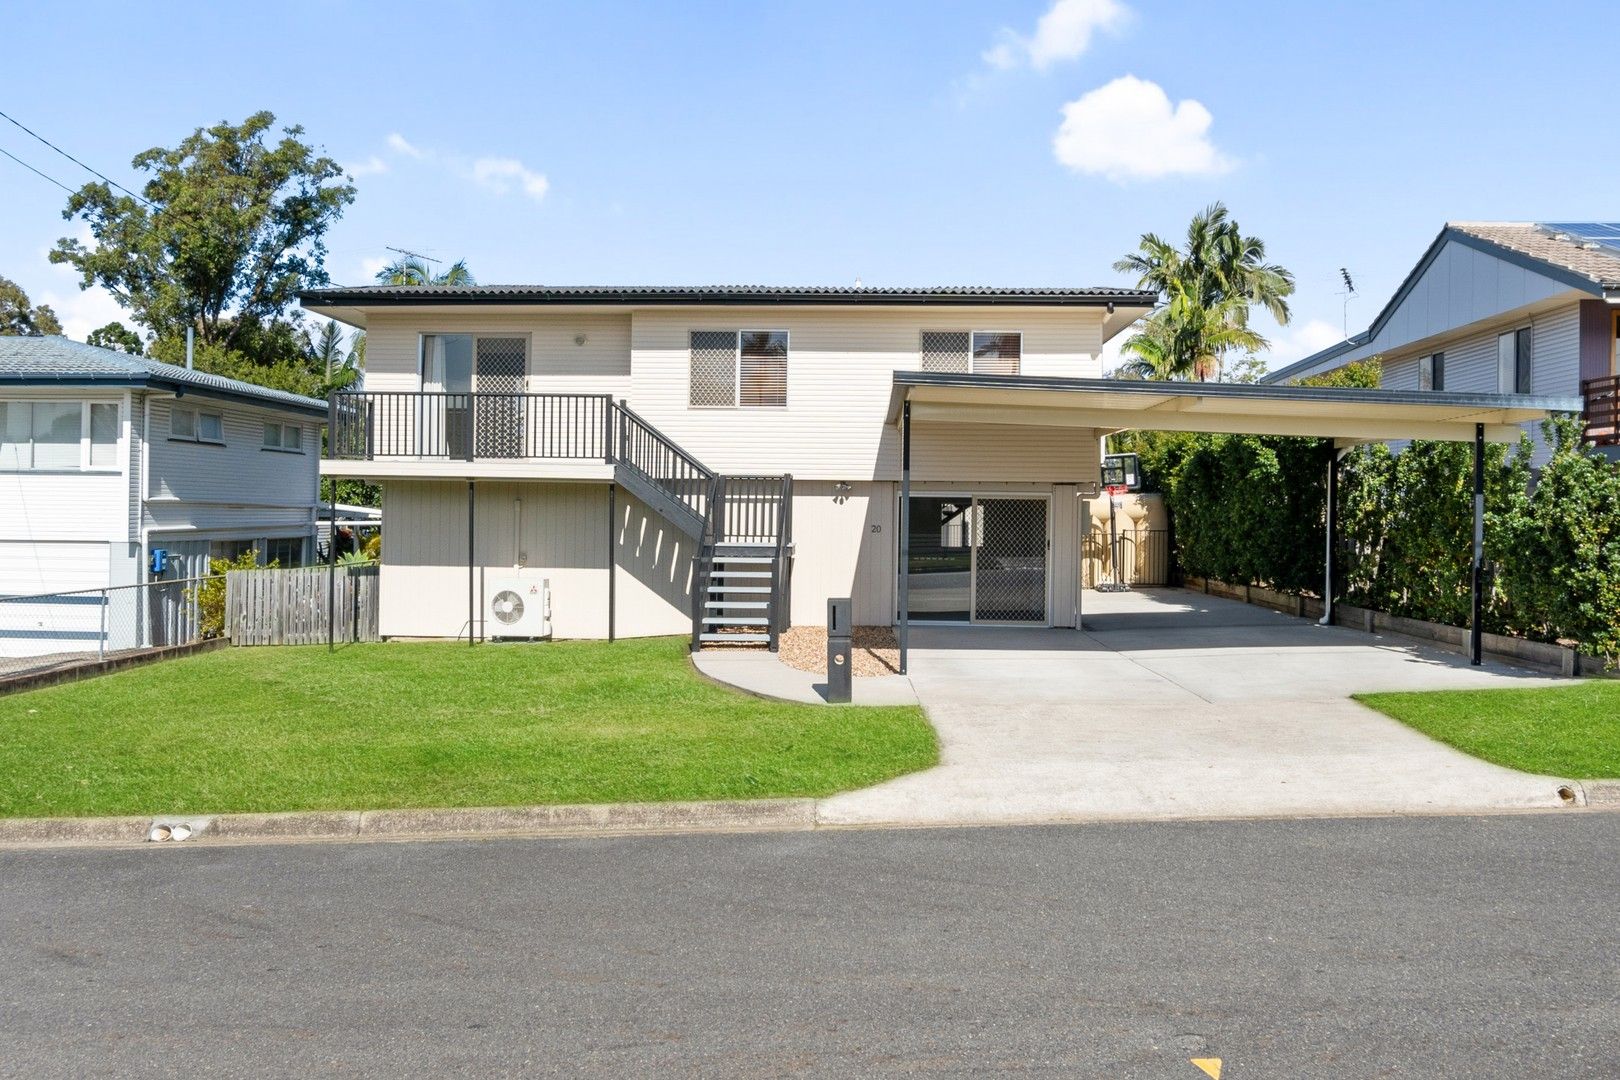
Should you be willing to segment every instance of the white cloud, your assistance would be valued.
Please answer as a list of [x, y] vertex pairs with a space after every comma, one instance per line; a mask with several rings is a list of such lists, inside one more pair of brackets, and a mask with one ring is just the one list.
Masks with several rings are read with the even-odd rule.
[[356, 178], [371, 175], [386, 173], [389, 168], [388, 163], [379, 156], [371, 155], [368, 159], [362, 162], [345, 166], [345, 172], [351, 177]]
[[363, 277], [365, 281], [373, 281], [378, 273], [390, 264], [391, 260], [385, 256], [362, 257], [360, 264]]
[[1342, 327], [1320, 319], [1311, 319], [1303, 323], [1282, 329], [1269, 335], [1271, 347], [1266, 356], [1269, 369], [1274, 370], [1338, 343], [1344, 339]]
[[419, 159], [424, 156], [424, 152], [411, 144], [398, 132], [389, 134], [386, 141], [389, 148], [396, 152], [410, 157]]
[[1228, 171], [1233, 165], [1207, 137], [1214, 117], [1202, 104], [1190, 98], [1174, 104], [1158, 84], [1126, 75], [1089, 92], [1062, 107], [1063, 120], [1053, 139], [1053, 151], [1058, 161], [1077, 173], [1101, 175], [1118, 183], [1176, 175], [1214, 175]]
[[475, 160], [471, 167], [471, 177], [478, 184], [498, 194], [507, 194], [516, 186], [528, 197], [537, 201], [543, 198], [548, 191], [549, 183], [545, 175], [528, 169], [520, 161], [511, 158], [486, 157]]
[[519, 192], [536, 201], [542, 200], [549, 191], [549, 181], [544, 173], [531, 169], [518, 159], [506, 156], [484, 156], [470, 160], [459, 154], [415, 146], [397, 132], [389, 135], [386, 140], [390, 149], [396, 153], [420, 161], [430, 162], [492, 193], [503, 195]]
[[1000, 31], [996, 43], [982, 54], [984, 61], [992, 67], [1005, 70], [1027, 63], [1037, 70], [1045, 70], [1053, 64], [1078, 58], [1089, 48], [1096, 33], [1117, 31], [1129, 20], [1130, 10], [1118, 0], [1054, 0], [1051, 6], [1039, 19], [1032, 34], [1025, 37], [1006, 27]]

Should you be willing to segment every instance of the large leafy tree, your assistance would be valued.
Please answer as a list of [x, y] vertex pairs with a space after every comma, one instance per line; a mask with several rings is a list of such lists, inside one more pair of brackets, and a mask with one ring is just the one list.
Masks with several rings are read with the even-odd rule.
[[464, 259], [458, 260], [442, 272], [435, 273], [427, 260], [417, 256], [402, 255], [383, 267], [374, 278], [380, 284], [396, 286], [430, 285], [449, 286], [465, 286], [477, 284]]
[[1290, 314], [1286, 299], [1295, 291], [1292, 275], [1281, 266], [1267, 262], [1264, 243], [1256, 237], [1246, 236], [1223, 204], [1217, 203], [1192, 217], [1184, 246], [1178, 247], [1152, 233], [1142, 235], [1138, 250], [1115, 262], [1115, 270], [1136, 275], [1140, 286], [1160, 293], [1161, 305], [1123, 345], [1143, 377], [1211, 379], [1219, 375], [1224, 357], [1236, 352], [1252, 352], [1267, 347], [1266, 339], [1249, 326], [1250, 312], [1256, 306], [1266, 309], [1279, 324], [1287, 324]]
[[51, 334], [62, 334], [62, 328], [53, 310], [47, 305], [33, 305], [25, 291], [10, 279], [0, 276], [0, 336], [21, 336]]
[[128, 328], [117, 320], [91, 331], [87, 336], [86, 342], [91, 345], [120, 351], [137, 356], [144, 355], [144, 344], [139, 334]]
[[[324, 234], [356, 196], [340, 165], [302, 141], [303, 128], [291, 125], [274, 134], [275, 116], [260, 111], [237, 125], [225, 122], [197, 130], [173, 148], [155, 147], [135, 156], [131, 167], [149, 176], [137, 196], [97, 181], [70, 196], [63, 217], [86, 222], [94, 243], [64, 237], [51, 252], [51, 262], [73, 266], [81, 274], [81, 287], [102, 286], [156, 337], [151, 353], [173, 360], [188, 327], [195, 331], [200, 366], [251, 378], [255, 367], [297, 366], [303, 356], [300, 337], [287, 316], [299, 290], [326, 283]], [[313, 372], [265, 372], [256, 381], [278, 384], [303, 382], [306, 392], [317, 389]]]

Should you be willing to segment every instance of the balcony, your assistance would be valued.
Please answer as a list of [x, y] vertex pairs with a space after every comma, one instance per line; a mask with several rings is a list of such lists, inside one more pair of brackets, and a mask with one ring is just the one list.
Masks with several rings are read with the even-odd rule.
[[1620, 447], [1620, 375], [1582, 381], [1582, 394], [1585, 401], [1584, 427], [1584, 438], [1587, 443], [1599, 447]]
[[543, 460], [612, 463], [613, 457], [615, 403], [608, 394], [567, 394], [402, 392], [339, 392], [329, 398], [329, 434], [327, 459], [338, 461], [398, 460], [428, 462]]

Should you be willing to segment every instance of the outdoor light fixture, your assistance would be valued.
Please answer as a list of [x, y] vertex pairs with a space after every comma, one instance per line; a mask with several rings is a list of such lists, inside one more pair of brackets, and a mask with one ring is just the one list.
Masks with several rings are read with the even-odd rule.
[[588, 339], [587, 335], [583, 333], [578, 333], [573, 340], [577, 347], [585, 345]]
[[835, 482], [834, 489], [836, 493], [843, 494], [847, 494], [852, 491], [852, 483], [844, 481]]

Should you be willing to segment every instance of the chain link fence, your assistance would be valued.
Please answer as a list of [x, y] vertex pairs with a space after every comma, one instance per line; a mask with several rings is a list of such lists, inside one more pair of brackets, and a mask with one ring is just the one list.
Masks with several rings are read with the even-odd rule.
[[0, 598], [0, 679], [126, 656], [160, 648], [194, 643], [205, 636], [197, 589], [208, 577], [153, 581], [143, 584]]

